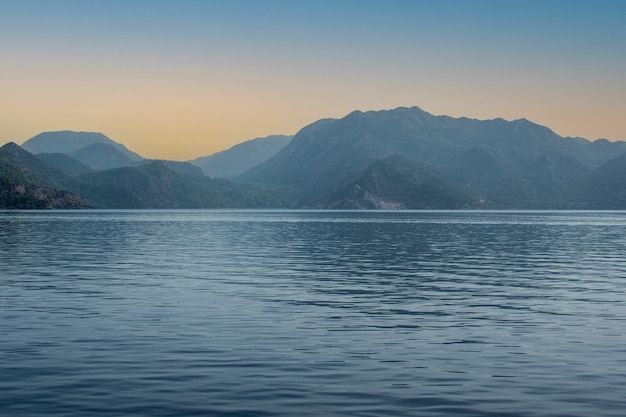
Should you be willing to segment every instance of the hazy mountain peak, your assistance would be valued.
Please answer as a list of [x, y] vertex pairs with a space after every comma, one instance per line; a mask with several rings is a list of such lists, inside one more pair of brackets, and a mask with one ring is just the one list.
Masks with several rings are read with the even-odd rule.
[[122, 149], [113, 142], [94, 142], [77, 150], [66, 154], [94, 169], [99, 170], [115, 168], [126, 166], [132, 166], [137, 161], [130, 156]]
[[59, 153], [70, 154], [75, 158], [95, 169], [103, 169], [121, 166], [127, 166], [143, 159], [141, 156], [129, 150], [122, 144], [116, 142], [99, 132], [90, 132], [65, 130], [59, 131], [43, 132], [24, 142], [22, 148], [34, 154], [49, 153]]
[[65, 130], [63, 131], [53, 131], [43, 132], [29, 139], [21, 145], [24, 149], [32, 153], [49, 153], [56, 152], [67, 153], [76, 151], [86, 146], [96, 143], [116, 143], [101, 132], [90, 132]]
[[197, 158], [188, 162], [202, 169], [203, 173], [210, 177], [234, 177], [267, 160], [273, 156], [286, 146], [291, 140], [293, 136], [279, 135], [274, 135], [266, 137], [253, 139], [236, 145], [224, 151], [218, 152], [209, 156]]

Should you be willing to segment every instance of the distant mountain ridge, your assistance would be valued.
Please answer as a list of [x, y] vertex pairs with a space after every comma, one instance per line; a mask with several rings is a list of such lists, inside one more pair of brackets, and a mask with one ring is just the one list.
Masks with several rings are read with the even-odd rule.
[[34, 155], [14, 144], [4, 146], [0, 155], [0, 208], [54, 208], [91, 206], [101, 208], [288, 208], [397, 209], [626, 209], [626, 142], [592, 141], [581, 138], [561, 137], [548, 128], [523, 119], [508, 121], [503, 119], [483, 120], [432, 115], [417, 107], [367, 112], [355, 111], [339, 119], [322, 119], [302, 128], [294, 137], [278, 136], [251, 140], [219, 153], [187, 162], [147, 160], [124, 152], [125, 147], [98, 133], [80, 132], [47, 132], [26, 142], [24, 146], [37, 150], [53, 151]]
[[271, 136], [249, 140], [234, 146], [224, 151], [218, 152], [209, 156], [197, 158], [188, 162], [201, 168], [205, 175], [212, 177], [234, 177], [267, 160], [277, 153], [291, 141], [292, 136], [280, 135]]
[[142, 159], [134, 159], [114, 145], [106, 143], [98, 142], [86, 146], [66, 154], [96, 170], [102, 170], [135, 165]]
[[577, 189], [579, 200], [584, 202], [583, 208], [592, 209], [610, 209], [621, 210], [626, 209], [626, 153], [624, 153], [608, 161], [589, 175], [585, 177], [579, 190]]
[[[144, 158], [129, 150], [123, 145], [114, 141], [103, 134], [98, 132], [78, 132], [66, 130], [67, 131], [44, 132], [39, 134], [24, 142], [21, 147], [29, 152], [34, 154], [47, 153], [56, 153], [75, 154], [82, 149], [91, 145], [100, 144], [108, 145], [114, 148], [131, 161], [139, 161]], [[100, 146], [99, 150], [106, 149]]]
[[[331, 205], [331, 200], [322, 203], [318, 196], [331, 194], [341, 188], [349, 178], [369, 168], [376, 162], [395, 154], [433, 167], [445, 178], [456, 183], [492, 206], [506, 208], [566, 208], [578, 204], [571, 192], [581, 179], [579, 175], [596, 169], [610, 159], [626, 151], [626, 142], [602, 142], [598, 144], [579, 138], [563, 138], [547, 128], [523, 119], [508, 121], [503, 119], [481, 120], [432, 115], [416, 107], [379, 111], [353, 112], [341, 119], [324, 119], [313, 123], [300, 130], [288, 145], [272, 158], [243, 174], [241, 180], [286, 185], [298, 190], [298, 206], [317, 206]], [[536, 176], [537, 169], [544, 169], [545, 177]]]
[[[0, 148], [0, 209], [34, 208], [211, 208], [237, 205], [237, 200], [224, 198], [221, 188], [229, 186], [201, 176], [179, 174], [168, 167], [167, 161], [154, 161], [133, 167], [125, 167], [103, 170], [92, 170], [65, 154], [48, 154], [34, 155], [24, 150], [15, 144], [11, 143]], [[65, 171], [57, 166], [69, 167]]]

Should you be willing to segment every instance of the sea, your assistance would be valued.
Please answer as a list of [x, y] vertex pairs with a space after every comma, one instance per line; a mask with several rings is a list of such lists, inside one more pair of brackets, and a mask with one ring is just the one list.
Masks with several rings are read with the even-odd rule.
[[536, 211], [369, 211], [201, 210], [107, 211], [0, 211], [0, 416], [386, 416], [626, 416], [626, 212]]

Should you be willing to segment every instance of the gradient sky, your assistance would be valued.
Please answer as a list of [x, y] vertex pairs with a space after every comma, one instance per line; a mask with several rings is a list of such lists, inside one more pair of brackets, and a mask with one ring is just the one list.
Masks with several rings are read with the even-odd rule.
[[431, 113], [487, 119], [502, 117], [509, 120], [525, 117], [562, 135], [626, 141], [626, 0], [377, 0], [213, 0], [0, 0], [0, 144], [11, 141], [20, 144], [41, 131], [66, 130], [99, 131], [146, 157], [185, 160], [214, 153], [248, 139], [274, 134], [294, 134], [305, 125], [325, 117], [339, 118], [356, 109], [374, 110], [416, 105]]

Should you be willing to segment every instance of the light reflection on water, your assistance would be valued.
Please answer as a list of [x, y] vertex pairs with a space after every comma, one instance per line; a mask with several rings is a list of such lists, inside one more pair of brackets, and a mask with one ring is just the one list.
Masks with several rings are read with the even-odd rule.
[[626, 212], [418, 212], [244, 211], [64, 211], [60, 212], [1, 212], [0, 222], [0, 409], [11, 415], [135, 415], [158, 416], [198, 415], [251, 416], [304, 415], [621, 416], [626, 408], [626, 259]]

